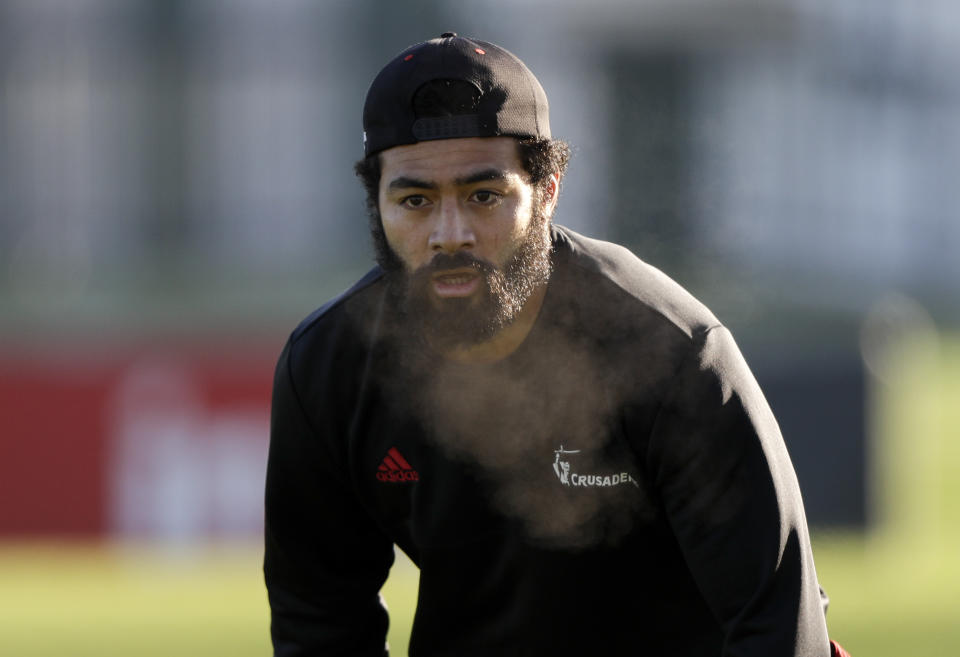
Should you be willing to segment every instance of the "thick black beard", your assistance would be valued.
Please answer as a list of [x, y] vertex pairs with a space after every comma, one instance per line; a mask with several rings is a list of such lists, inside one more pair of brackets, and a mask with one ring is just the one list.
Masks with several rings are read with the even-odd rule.
[[[443, 351], [485, 343], [515, 320], [527, 302], [537, 289], [548, 282], [552, 270], [551, 257], [551, 243], [547, 217], [536, 207], [527, 231], [511, 257], [502, 269], [463, 250], [454, 254], [437, 254], [430, 262], [411, 273], [406, 270], [399, 258], [388, 245], [378, 220], [373, 236], [378, 262], [386, 272], [391, 291], [390, 296], [404, 326], [404, 333], [410, 337], [418, 335], [434, 348]], [[480, 294], [470, 298], [438, 299], [430, 294], [431, 278], [440, 271], [466, 267], [474, 268], [482, 278]]]

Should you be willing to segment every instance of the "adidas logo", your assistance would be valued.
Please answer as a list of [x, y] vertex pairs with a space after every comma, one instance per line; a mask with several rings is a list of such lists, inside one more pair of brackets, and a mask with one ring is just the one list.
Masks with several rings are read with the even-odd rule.
[[413, 469], [395, 447], [391, 447], [388, 451], [377, 471], [376, 476], [378, 480], [385, 482], [406, 482], [419, 480], [419, 475], [417, 471]]

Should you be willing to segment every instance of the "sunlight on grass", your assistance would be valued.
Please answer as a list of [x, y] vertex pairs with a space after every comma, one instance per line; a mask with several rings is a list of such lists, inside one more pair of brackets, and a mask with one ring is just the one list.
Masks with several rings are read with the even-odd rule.
[[7, 544], [0, 551], [0, 654], [30, 657], [53, 656], [135, 655], [148, 657], [164, 655], [262, 655], [270, 653], [266, 597], [259, 572], [260, 548], [249, 545], [170, 549], [135, 545]]
[[870, 409], [873, 477], [871, 494], [877, 503], [874, 526], [867, 532], [829, 534], [813, 531], [818, 573], [832, 600], [827, 620], [832, 634], [854, 655], [948, 657], [960, 656], [960, 625], [957, 611], [960, 594], [960, 561], [957, 557], [960, 510], [960, 441], [960, 339], [946, 341], [934, 333], [906, 340], [890, 353], [889, 376], [872, 381]]

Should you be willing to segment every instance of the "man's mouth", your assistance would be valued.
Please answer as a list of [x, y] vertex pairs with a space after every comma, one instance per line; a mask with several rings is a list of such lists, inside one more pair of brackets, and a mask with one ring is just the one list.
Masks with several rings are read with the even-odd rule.
[[434, 274], [432, 278], [433, 290], [438, 297], [447, 298], [465, 297], [473, 294], [479, 286], [481, 276], [475, 269], [458, 269]]

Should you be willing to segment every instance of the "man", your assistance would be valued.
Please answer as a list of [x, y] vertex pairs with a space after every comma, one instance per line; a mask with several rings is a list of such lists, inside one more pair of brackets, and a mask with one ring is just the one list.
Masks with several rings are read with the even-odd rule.
[[411, 656], [644, 655], [829, 656], [831, 652], [800, 494], [777, 424], [728, 332], [709, 311], [671, 280], [618, 246], [589, 239], [550, 223], [569, 156], [567, 144], [551, 138], [546, 95], [533, 74], [515, 56], [492, 44], [448, 33], [402, 52], [373, 81], [364, 108], [365, 158], [356, 167], [367, 188], [378, 265], [346, 293], [317, 310], [294, 331], [277, 365], [266, 497], [266, 574], [276, 655], [384, 655], [387, 616], [378, 596], [398, 545], [421, 568], [420, 589], [410, 648]]

